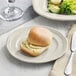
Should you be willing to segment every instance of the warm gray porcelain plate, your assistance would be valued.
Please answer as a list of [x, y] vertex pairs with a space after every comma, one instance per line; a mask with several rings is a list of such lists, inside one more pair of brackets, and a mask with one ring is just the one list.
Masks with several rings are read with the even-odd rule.
[[76, 15], [63, 15], [55, 14], [48, 12], [47, 5], [47, 0], [32, 0], [33, 8], [37, 14], [38, 13], [40, 15], [49, 19], [57, 20], [62, 21], [72, 21], [76, 20]]
[[29, 31], [31, 27], [22, 27], [16, 30], [12, 33], [9, 35], [7, 42], [7, 48], [10, 54], [17, 59], [18, 59], [25, 62], [32, 63], [44, 63], [55, 60], [60, 57], [64, 54], [67, 48], [67, 41], [65, 37], [59, 32], [49, 27], [44, 26], [47, 28], [53, 33], [53, 38], [51, 46], [50, 45], [49, 49], [39, 56], [35, 57], [32, 57], [25, 54], [20, 51], [20, 44], [23, 40], [27, 38]]

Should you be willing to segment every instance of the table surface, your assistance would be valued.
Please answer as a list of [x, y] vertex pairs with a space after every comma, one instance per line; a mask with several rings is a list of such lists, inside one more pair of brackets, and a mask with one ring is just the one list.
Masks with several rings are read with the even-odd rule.
[[[0, 21], [0, 35], [7, 32], [12, 29], [18, 26], [19, 26], [24, 23], [36, 17], [37, 15], [34, 11], [32, 5], [32, 0], [27, 1], [29, 0], [16, 0], [16, 3], [15, 1], [14, 6], [20, 7], [24, 12], [24, 14], [22, 18], [18, 20], [9, 22], [5, 21], [4, 22], [1, 18]], [[3, 7], [4, 8], [8, 6], [7, 1], [8, 0], [0, 0], [0, 13], [2, 9], [3, 11]]]
[[[20, 19], [16, 21], [10, 22], [4, 21], [0, 19], [0, 35], [1, 35], [3, 36], [0, 36], [0, 76], [48, 76], [51, 68], [51, 63], [41, 64], [30, 64], [18, 61], [18, 60], [14, 58], [7, 52], [6, 45], [7, 36], [9, 35], [5, 34], [7, 35], [3, 35], [1, 34], [8, 32], [10, 30], [11, 30], [16, 27], [21, 26], [21, 24], [22, 24], [36, 17], [37, 16], [38, 16], [34, 11], [32, 7], [32, 0], [16, 0], [15, 5], [16, 6], [20, 7], [21, 8], [25, 11], [24, 16]], [[42, 24], [43, 26], [43, 24], [47, 25], [47, 24], [52, 27], [56, 29], [60, 29], [58, 30], [63, 32], [61, 32], [63, 35], [64, 30], [62, 29], [66, 29], [67, 32], [68, 27], [74, 23], [76, 23], [76, 22], [64, 22], [63, 20], [63, 22], [51, 20], [49, 20], [43, 17], [40, 17], [36, 19], [35, 20], [28, 23], [28, 25], [36, 24], [40, 25]], [[0, 0], [0, 13], [2, 9], [7, 6], [6, 0]]]
[[[9, 35], [10, 34], [11, 36], [10, 32], [7, 33], [0, 36], [0, 76], [49, 76], [50, 70], [51, 72], [51, 67], [53, 63], [51, 62], [46, 63], [42, 64], [34, 64], [23, 62], [20, 61], [16, 59], [12, 56], [11, 56], [6, 47], [7, 38]], [[49, 20], [43, 17], [40, 16], [32, 20], [17, 28], [13, 30], [12, 31], [16, 30], [21, 27], [25, 26], [25, 28], [30, 27], [28, 26], [39, 25], [44, 25], [49, 26], [59, 31], [60, 32], [65, 36], [66, 36], [66, 34], [70, 26], [71, 25], [74, 23], [70, 22], [61, 22]]]

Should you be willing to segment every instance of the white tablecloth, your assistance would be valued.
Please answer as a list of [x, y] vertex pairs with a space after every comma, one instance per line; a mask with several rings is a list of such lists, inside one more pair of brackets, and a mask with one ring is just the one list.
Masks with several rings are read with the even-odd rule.
[[22, 62], [16, 59], [10, 55], [6, 47], [6, 43], [8, 35], [10, 34], [15, 30], [21, 27], [25, 26], [26, 27], [34, 25], [44, 25], [49, 26], [53, 28], [54, 28], [59, 31], [65, 36], [65, 35], [67, 32], [71, 24], [72, 26], [72, 24], [76, 22], [62, 22], [49, 20], [44, 18], [40, 16], [41, 17], [38, 17], [32, 20], [27, 23], [26, 23], [23, 25], [5, 34], [0, 36], [0, 76], [48, 76], [51, 69], [52, 63], [52, 62], [47, 63], [43, 64], [34, 64]]

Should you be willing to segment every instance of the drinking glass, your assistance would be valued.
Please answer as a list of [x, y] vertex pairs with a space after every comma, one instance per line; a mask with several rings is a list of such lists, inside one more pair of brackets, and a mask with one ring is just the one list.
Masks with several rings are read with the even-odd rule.
[[23, 11], [23, 10], [15, 6], [14, 7], [15, 0], [8, 0], [8, 7], [4, 8], [1, 13], [1, 18], [4, 20], [9, 21], [13, 21], [18, 19], [22, 17], [24, 12]]

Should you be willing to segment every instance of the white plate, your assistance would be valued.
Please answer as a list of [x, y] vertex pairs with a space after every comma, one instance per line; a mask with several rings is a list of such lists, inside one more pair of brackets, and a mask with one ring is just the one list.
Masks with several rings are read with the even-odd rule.
[[47, 0], [32, 0], [33, 2], [33, 7], [35, 11], [36, 12], [40, 15], [47, 18], [55, 20], [66, 21], [71, 21], [76, 20], [76, 15], [61, 15], [48, 12], [47, 7]]
[[67, 48], [67, 40], [66, 39], [62, 34], [55, 30], [49, 27], [43, 26], [49, 29], [53, 34], [53, 37], [52, 44], [49, 49], [39, 56], [35, 57], [32, 57], [25, 54], [20, 51], [20, 45], [23, 40], [27, 38], [29, 31], [31, 27], [25, 27], [19, 28], [19, 29], [15, 31], [11, 34], [10, 35], [8, 38], [7, 43], [7, 48], [10, 54], [16, 58], [22, 61], [32, 63], [44, 63], [55, 60], [60, 57], [64, 54]]

